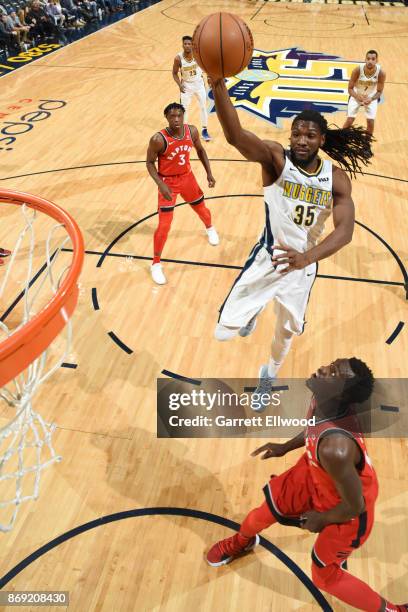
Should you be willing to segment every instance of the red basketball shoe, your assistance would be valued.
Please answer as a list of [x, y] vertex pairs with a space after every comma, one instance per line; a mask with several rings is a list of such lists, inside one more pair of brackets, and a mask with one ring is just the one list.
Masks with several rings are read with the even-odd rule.
[[207, 554], [207, 561], [209, 565], [216, 567], [227, 564], [236, 558], [245, 554], [250, 551], [259, 544], [260, 539], [258, 533], [256, 536], [249, 539], [246, 544], [240, 543], [239, 538], [244, 539], [243, 536], [239, 536], [239, 533], [218, 542], [214, 545], [212, 547]]

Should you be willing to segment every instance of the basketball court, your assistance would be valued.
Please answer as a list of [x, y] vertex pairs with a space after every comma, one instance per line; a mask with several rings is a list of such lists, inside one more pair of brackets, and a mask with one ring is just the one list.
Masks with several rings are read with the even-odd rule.
[[[280, 473], [294, 463], [300, 451], [264, 463], [248, 456], [264, 439], [156, 439], [156, 380], [159, 376], [192, 378], [255, 377], [269, 350], [275, 321], [272, 305], [262, 315], [254, 335], [219, 344], [212, 336], [219, 308], [263, 228], [264, 216], [260, 170], [227, 144], [215, 114], [209, 116], [210, 143], [204, 143], [217, 185], [210, 191], [200, 161], [191, 163], [222, 241], [218, 247], [210, 246], [197, 218], [186, 205], [178, 206], [163, 258], [168, 284], [161, 287], [152, 284], [149, 268], [157, 219], [157, 188], [146, 171], [145, 156], [150, 137], [166, 125], [162, 109], [180, 95], [171, 75], [174, 56], [181, 48], [181, 40], [207, 14], [221, 10], [239, 14], [252, 30], [256, 49], [269, 53], [293, 49], [354, 66], [373, 47], [386, 74], [385, 102], [378, 107], [373, 163], [352, 183], [357, 222], [352, 243], [321, 263], [308, 307], [306, 332], [295, 341], [279, 375], [302, 378], [336, 358], [356, 356], [368, 363], [378, 378], [407, 378], [408, 178], [406, 137], [408, 69], [402, 57], [408, 35], [408, 17], [404, 6], [275, 3], [258, 0], [226, 0], [199, 2], [165, 0], [1, 78], [0, 98], [1, 164], [0, 188], [28, 192], [56, 203], [75, 219], [84, 236], [85, 254], [73, 324], [73, 343], [66, 361], [37, 391], [32, 404], [45, 420], [57, 424], [52, 443], [61, 460], [42, 472], [39, 500], [21, 504], [12, 532], [2, 533], [1, 585], [4, 590], [70, 591], [70, 610], [180, 611], [213, 609], [271, 611], [352, 610], [314, 588], [310, 580], [310, 552], [316, 535], [279, 525], [264, 533], [267, 543], [231, 565], [216, 569], [205, 564], [204, 553], [213, 542], [229, 534], [251, 508], [263, 501], [262, 487], [272, 473]], [[350, 559], [349, 570], [393, 601], [402, 603], [408, 599], [408, 445], [405, 437], [368, 439], [368, 449], [381, 483], [376, 522], [370, 540]], [[238, 112], [243, 125], [263, 137], [287, 144], [291, 125], [283, 104], [275, 126], [258, 112]], [[13, 249], [21, 224], [18, 206], [0, 205], [0, 247]], [[49, 222], [37, 218], [33, 275], [42, 268]], [[21, 284], [11, 277], [0, 307], [3, 315], [21, 291]], [[341, 126], [346, 117], [344, 110], [326, 115], [329, 122]], [[200, 128], [198, 106], [193, 102], [189, 122]], [[72, 259], [72, 244], [66, 244], [61, 254], [63, 263]], [[0, 426], [6, 426], [12, 415], [2, 407]], [[42, 111], [27, 129], [25, 114]], [[10, 311], [9, 322], [21, 316], [20, 305]], [[57, 355], [64, 341], [53, 343], [52, 355]], [[18, 258], [23, 261], [30, 249], [24, 244]]]

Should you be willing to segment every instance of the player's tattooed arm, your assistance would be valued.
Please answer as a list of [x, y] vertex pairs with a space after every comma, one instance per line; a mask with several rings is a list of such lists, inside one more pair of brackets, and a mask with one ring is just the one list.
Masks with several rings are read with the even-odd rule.
[[181, 81], [179, 77], [179, 72], [181, 68], [181, 64], [180, 57], [177, 55], [174, 59], [173, 65], [172, 74], [174, 80], [178, 86], [181, 92], [184, 92], [185, 90], [184, 86]]
[[325, 512], [312, 511], [304, 514], [302, 527], [311, 531], [318, 532], [328, 525], [344, 523], [361, 514], [365, 509], [365, 503], [363, 495], [361, 481], [356, 466], [361, 458], [361, 452], [353, 439], [342, 435], [337, 436], [333, 435], [322, 440], [319, 446], [319, 461], [327, 473], [332, 477], [339, 495], [342, 501], [335, 507]]
[[148, 148], [146, 158], [146, 166], [149, 173], [153, 180], [154, 180], [165, 199], [171, 201], [172, 195], [170, 188], [162, 181], [157, 171], [156, 163], [159, 153], [164, 152], [164, 142], [162, 137], [158, 132], [151, 137]]
[[358, 80], [360, 72], [360, 69], [361, 68], [357, 67], [353, 69], [349, 82], [348, 87], [348, 92], [349, 96], [355, 98], [358, 102], [362, 102], [363, 101], [363, 97], [359, 94], [354, 91], [354, 88]]
[[211, 85], [214, 97], [216, 112], [224, 132], [227, 142], [236, 148], [244, 157], [250, 161], [261, 163], [265, 171], [270, 170], [272, 182], [276, 177], [280, 175], [283, 169], [285, 160], [283, 147], [277, 142], [263, 140], [250, 131], [246, 130], [242, 127], [236, 110], [231, 102], [223, 79], [211, 79]]
[[216, 181], [215, 180], [212, 174], [209, 159], [200, 139], [198, 131], [196, 127], [192, 125], [189, 126], [194, 146], [197, 152], [199, 158], [206, 171], [208, 184], [210, 188], [214, 187]]

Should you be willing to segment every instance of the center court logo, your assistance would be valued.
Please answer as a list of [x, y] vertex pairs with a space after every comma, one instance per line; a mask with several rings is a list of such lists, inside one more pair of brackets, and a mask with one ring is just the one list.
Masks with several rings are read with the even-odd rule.
[[[282, 120], [293, 117], [304, 110], [313, 110], [323, 113], [332, 113], [346, 110], [348, 101], [348, 83], [353, 69], [357, 63], [346, 61], [337, 56], [315, 53], [293, 47], [274, 51], [266, 51], [255, 49], [249, 67], [237, 75], [226, 79], [226, 85], [232, 102], [236, 108], [241, 108], [266, 120], [278, 127], [282, 127]], [[212, 92], [210, 92], [211, 112], [215, 112]]]

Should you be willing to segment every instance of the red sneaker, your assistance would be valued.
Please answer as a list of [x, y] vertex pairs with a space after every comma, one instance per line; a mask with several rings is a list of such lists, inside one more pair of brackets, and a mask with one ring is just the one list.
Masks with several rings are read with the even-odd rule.
[[216, 567], [227, 564], [236, 558], [245, 554], [250, 551], [259, 544], [260, 539], [258, 534], [247, 542], [247, 544], [241, 544], [238, 539], [238, 534], [235, 535], [220, 541], [213, 545], [207, 554], [207, 561], [209, 565]]
[[4, 261], [0, 258], [0, 266], [3, 266], [4, 265]]
[[3, 257], [7, 257], [11, 255], [11, 251], [6, 249], [0, 248], [0, 258]]

